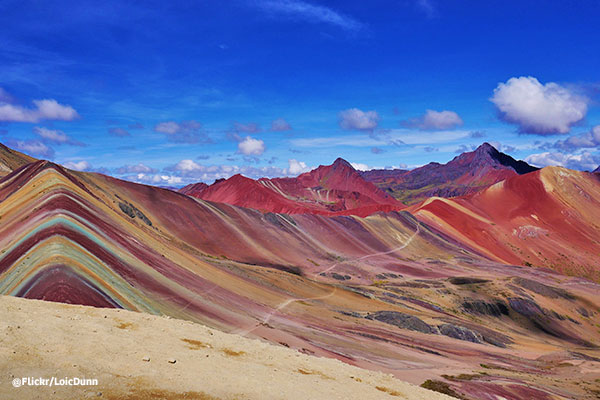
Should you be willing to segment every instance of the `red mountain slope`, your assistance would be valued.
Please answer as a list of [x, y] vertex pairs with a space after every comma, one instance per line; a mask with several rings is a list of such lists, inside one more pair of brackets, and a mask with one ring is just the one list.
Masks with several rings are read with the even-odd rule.
[[600, 229], [596, 222], [600, 220], [600, 181], [595, 174], [556, 167], [548, 167], [532, 173], [513, 177], [498, 183], [476, 194], [452, 199], [431, 198], [410, 209], [420, 219], [434, 225], [464, 243], [501, 262], [545, 267], [570, 275], [583, 276], [596, 281], [600, 280], [600, 271], [598, 267], [598, 252]]
[[368, 215], [378, 211], [389, 211], [402, 208], [398, 202], [371, 183], [364, 180], [356, 170], [345, 160], [338, 158], [331, 166], [320, 166], [315, 170], [302, 174], [296, 178], [282, 178], [253, 180], [240, 175], [236, 175], [226, 180], [217, 181], [213, 185], [206, 187], [202, 184], [188, 185], [179, 192], [201, 199], [256, 209], [263, 211], [292, 214], [310, 213], [328, 215], [347, 214]]

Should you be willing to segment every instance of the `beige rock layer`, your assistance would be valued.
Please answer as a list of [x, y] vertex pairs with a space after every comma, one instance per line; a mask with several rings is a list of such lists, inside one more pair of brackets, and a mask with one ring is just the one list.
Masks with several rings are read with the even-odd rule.
[[[405, 399], [450, 399], [450, 397], [403, 382], [385, 374], [356, 368], [336, 360], [309, 356], [290, 349], [218, 331], [190, 322], [125, 311], [76, 306], [2, 296], [0, 302], [0, 399], [74, 399], [89, 398], [112, 399]], [[52, 375], [58, 379], [75, 377], [97, 379], [98, 386], [23, 386], [15, 388], [12, 383], [15, 378], [30, 377], [51, 379]]]

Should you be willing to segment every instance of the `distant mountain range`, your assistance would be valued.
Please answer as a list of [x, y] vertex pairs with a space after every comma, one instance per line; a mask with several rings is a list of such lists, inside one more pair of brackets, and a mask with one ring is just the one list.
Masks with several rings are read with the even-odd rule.
[[240, 175], [236, 175], [228, 179], [219, 180], [209, 186], [203, 183], [192, 184], [182, 188], [179, 192], [201, 199], [257, 209], [263, 211], [292, 214], [308, 213], [326, 215], [338, 215], [350, 213], [365, 216], [378, 211], [389, 211], [395, 209], [401, 209], [402, 205], [391, 196], [364, 179], [347, 161], [339, 158], [332, 165], [319, 167], [312, 171], [302, 174], [295, 178], [281, 178], [253, 180]]
[[209, 186], [204, 183], [191, 184], [183, 188], [179, 192], [201, 199], [252, 208], [264, 211], [292, 214], [311, 213], [329, 215], [351, 214], [365, 216], [378, 211], [401, 210], [408, 204], [413, 204], [433, 196], [454, 197], [477, 192], [493, 184], [514, 176], [536, 171], [535, 167], [500, 152], [488, 143], [484, 143], [474, 151], [462, 154], [446, 164], [432, 163], [413, 170], [373, 170], [362, 172], [357, 171], [345, 160], [338, 158], [332, 165], [319, 167], [295, 178], [282, 178], [253, 180], [239, 175], [217, 181]]

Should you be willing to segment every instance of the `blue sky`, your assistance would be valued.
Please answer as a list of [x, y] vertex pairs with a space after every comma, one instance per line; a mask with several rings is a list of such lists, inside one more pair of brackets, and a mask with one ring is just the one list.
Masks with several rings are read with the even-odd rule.
[[486, 140], [511, 155], [538, 165], [561, 165], [578, 169], [592, 169], [600, 163], [599, 53], [600, 33], [600, 4], [596, 1], [483, 1], [399, 0], [393, 1], [241, 0], [224, 2], [32, 1], [3, 0], [0, 9], [0, 141], [35, 156], [50, 159], [77, 169], [97, 171], [140, 182], [177, 186], [201, 180], [210, 183], [215, 179], [239, 173], [252, 177], [294, 175], [342, 156], [360, 168], [413, 167], [432, 161], [444, 162]]

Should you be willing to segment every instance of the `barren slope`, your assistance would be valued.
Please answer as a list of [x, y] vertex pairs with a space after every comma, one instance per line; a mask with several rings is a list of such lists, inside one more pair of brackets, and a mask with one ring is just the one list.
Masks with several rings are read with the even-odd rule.
[[[202, 325], [138, 313], [20, 299], [2, 296], [0, 300], [0, 380], [0, 398], [5, 399], [80, 399], [84, 398], [119, 399], [180, 399], [205, 400], [228, 399], [283, 399], [382, 399], [399, 398], [419, 400], [451, 399], [447, 396], [405, 383], [386, 374], [364, 370], [330, 359], [305, 355], [287, 348], [220, 332]], [[98, 386], [23, 386], [15, 388], [11, 383], [13, 378], [30, 377], [74, 377], [98, 379]]]

